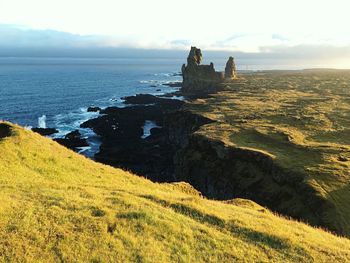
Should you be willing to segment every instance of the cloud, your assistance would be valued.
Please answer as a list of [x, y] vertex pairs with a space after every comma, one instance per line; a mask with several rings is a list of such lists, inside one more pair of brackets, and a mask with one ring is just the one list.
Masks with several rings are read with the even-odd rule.
[[229, 37], [222, 40], [217, 41], [212, 44], [212, 48], [241, 51], [248, 52], [259, 52], [261, 46], [271, 46], [285, 44], [289, 44], [288, 40], [289, 38], [285, 36], [278, 34], [255, 33], [245, 34], [235, 34]]
[[0, 36], [1, 34], [0, 43], [1, 47], [44, 47], [76, 47], [97, 46], [101, 45], [104, 41], [105, 37], [97, 36], [84, 36], [63, 32], [52, 30], [36, 30], [21, 26], [13, 25], [0, 25]]
[[81, 35], [64, 32], [53, 30], [38, 30], [16, 25], [8, 25], [0, 24], [0, 47], [25, 48], [92, 48], [129, 48], [152, 49], [186, 49], [191, 45], [191, 41], [186, 39], [177, 39], [173, 40], [161, 39], [157, 41], [153, 39], [145, 39], [147, 38], [140, 39], [130, 36], [126, 37], [120, 36], [90, 35]]
[[294, 46], [285, 46], [281, 45], [275, 46], [264, 46], [260, 47], [260, 53], [264, 54], [269, 56], [292, 59], [317, 59], [322, 60], [329, 59], [350, 58], [350, 45], [339, 46], [335, 46], [323, 44], [317, 44], [319, 45], [311, 44], [301, 44]]
[[[173, 58], [184, 58], [188, 50], [191, 45], [196, 45], [204, 51], [205, 57], [212, 59], [218, 58], [223, 59], [230, 55], [234, 55], [238, 60], [245, 61], [257, 60], [274, 63], [277, 61], [303, 61], [310, 60], [325, 63], [342, 60], [344, 65], [347, 65], [350, 55], [350, 45], [331, 45], [326, 38], [316, 43], [313, 41], [306, 41], [303, 43], [297, 39], [287, 35], [276, 34], [234, 34], [222, 40], [211, 43], [193, 42], [188, 39], [163, 39], [156, 41], [152, 39], [139, 39], [135, 37], [122, 37], [91, 35], [82, 35], [74, 34], [52, 30], [35, 30], [30, 28], [14, 25], [0, 25], [0, 56], [46, 56], [99, 57], [124, 57], [133, 56], [154, 57], [159, 56]], [[145, 49], [149, 51], [144, 52]]]
[[289, 38], [280, 34], [272, 34], [271, 37], [273, 39], [281, 40], [282, 41], [286, 41], [291, 40]]
[[178, 48], [184, 47], [186, 48], [192, 44], [190, 40], [183, 39], [180, 39], [176, 40], [170, 41], [170, 45]]

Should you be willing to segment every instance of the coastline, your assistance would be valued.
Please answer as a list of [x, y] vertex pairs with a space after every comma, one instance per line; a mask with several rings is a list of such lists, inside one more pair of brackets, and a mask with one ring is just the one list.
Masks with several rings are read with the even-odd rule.
[[[348, 224], [333, 200], [321, 193], [319, 186], [323, 177], [309, 178], [310, 174], [304, 165], [293, 167], [286, 166], [276, 154], [276, 148], [264, 150], [264, 140], [275, 140], [282, 148], [287, 146], [285, 154], [292, 158], [294, 147], [303, 154], [298, 143], [293, 141], [294, 134], [290, 135], [277, 130], [278, 137], [274, 138], [274, 132], [256, 142], [255, 147], [244, 145], [236, 130], [253, 132], [243, 136], [255, 136], [260, 133], [260, 127], [261, 116], [271, 112], [269, 108], [262, 107], [271, 98], [265, 97], [270, 91], [276, 93], [271, 102], [271, 106], [275, 105], [274, 99], [282, 92], [295, 92], [291, 88], [297, 79], [320, 81], [323, 74], [343, 74], [345, 71], [313, 70], [283, 71], [263, 71], [240, 74], [242, 77], [231, 83], [222, 83], [213, 90], [199, 94], [180, 91], [161, 95], [141, 94], [124, 97], [124, 107], [108, 107], [104, 109], [95, 109], [98, 116], [81, 124], [82, 129], [88, 128], [94, 131], [101, 139], [100, 151], [94, 156], [96, 161], [126, 170], [156, 182], [178, 182], [183, 181], [189, 183], [204, 196], [209, 199], [230, 200], [234, 198], [247, 198], [280, 214], [304, 221], [312, 225], [325, 228], [335, 233], [348, 236]], [[248, 102], [253, 99], [261, 107], [261, 111], [251, 107]], [[290, 94], [286, 97], [281, 97], [282, 101], [291, 98], [301, 96], [298, 92], [294, 95]], [[316, 85], [310, 96], [318, 95], [320, 91]], [[290, 110], [287, 106], [286, 111], [273, 113], [288, 116]], [[286, 84], [282, 79], [289, 79], [288, 89], [282, 89]], [[237, 108], [242, 103], [247, 103], [247, 108]], [[147, 129], [147, 137], [144, 132], [145, 124], [150, 125]], [[276, 127], [271, 126], [272, 131], [281, 123], [277, 122]], [[231, 111], [230, 107], [236, 108], [237, 112]], [[247, 99], [242, 101], [237, 95]], [[349, 159], [341, 157], [341, 161]], [[301, 106], [295, 104], [296, 109]], [[315, 103], [320, 100], [316, 98]], [[283, 122], [283, 118], [278, 120]], [[330, 222], [329, 217], [333, 218]]]

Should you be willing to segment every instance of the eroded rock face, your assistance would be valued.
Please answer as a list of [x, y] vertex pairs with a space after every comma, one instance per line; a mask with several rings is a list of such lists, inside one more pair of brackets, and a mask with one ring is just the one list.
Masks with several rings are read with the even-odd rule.
[[[137, 174], [158, 182], [169, 182], [173, 181], [174, 168], [173, 159], [176, 149], [168, 140], [168, 125], [165, 123], [168, 115], [172, 114], [180, 109], [184, 102], [177, 100], [162, 98], [147, 94], [139, 94], [137, 95], [123, 98], [128, 105], [132, 104], [134, 105], [122, 108], [111, 107], [101, 110], [101, 115], [97, 118], [89, 120], [80, 125], [84, 128], [90, 128], [101, 137], [102, 143], [100, 147], [100, 151], [95, 155], [95, 159], [100, 162], [125, 169]], [[147, 121], [152, 121], [158, 126], [150, 129], [150, 136], [144, 137], [144, 126]]]
[[202, 60], [202, 54], [201, 49], [199, 49], [195, 47], [191, 47], [190, 53], [189, 54], [187, 58], [187, 63], [189, 67], [196, 66], [200, 65], [200, 64]]
[[216, 90], [216, 86], [224, 79], [222, 73], [215, 71], [213, 63], [209, 65], [202, 65], [200, 64], [202, 60], [202, 55], [201, 50], [195, 47], [191, 47], [190, 53], [187, 58], [187, 65], [183, 64], [182, 68], [183, 82], [181, 91], [185, 93], [205, 93], [212, 92]]
[[225, 71], [225, 79], [232, 79], [236, 78], [236, 67], [234, 62], [234, 58], [231, 56], [230, 56], [226, 64]]
[[[218, 90], [219, 84], [224, 83], [226, 74], [219, 72], [215, 71], [213, 62], [208, 65], [201, 65], [202, 58], [202, 54], [201, 50], [195, 47], [191, 47], [190, 53], [187, 58], [187, 65], [183, 64], [182, 69], [183, 82], [181, 92], [188, 94], [201, 94], [214, 92]], [[236, 76], [235, 67], [232, 56], [228, 62], [229, 64], [227, 70], [229, 76], [231, 76], [225, 79], [232, 79]]]
[[335, 206], [325, 198], [321, 196], [309, 185], [305, 181], [303, 175], [285, 169], [279, 166], [271, 157], [260, 152], [249, 149], [244, 149], [226, 145], [222, 142], [211, 139], [199, 134], [192, 134], [183, 148], [181, 148], [177, 151], [174, 159], [175, 171], [175, 177], [177, 181], [184, 181], [189, 183], [206, 197], [215, 199], [228, 200], [238, 197], [252, 200], [274, 211], [294, 218], [303, 220], [315, 226], [321, 226], [341, 234], [346, 234], [344, 228], [326, 220], [321, 215], [326, 211], [330, 214], [336, 213]]

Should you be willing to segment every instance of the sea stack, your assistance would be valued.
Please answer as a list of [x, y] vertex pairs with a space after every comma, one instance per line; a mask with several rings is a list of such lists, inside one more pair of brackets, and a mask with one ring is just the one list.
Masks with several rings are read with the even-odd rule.
[[231, 56], [230, 56], [226, 64], [225, 71], [225, 79], [235, 79], [237, 77], [236, 74], [236, 67], [234, 62], [234, 58]]
[[226, 65], [225, 72], [219, 72], [215, 71], [213, 62], [208, 65], [201, 65], [202, 59], [202, 54], [201, 49], [192, 46], [187, 59], [187, 65], [183, 64], [182, 69], [182, 73], [183, 79], [181, 91], [188, 94], [194, 94], [209, 93], [214, 92], [218, 90], [220, 84], [236, 78], [236, 70], [233, 58], [234, 57], [230, 57]]

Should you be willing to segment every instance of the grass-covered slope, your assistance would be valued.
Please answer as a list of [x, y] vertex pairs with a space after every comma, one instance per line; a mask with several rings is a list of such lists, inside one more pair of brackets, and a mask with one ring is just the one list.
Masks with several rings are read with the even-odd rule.
[[[256, 151], [273, 159], [274, 165], [284, 170], [286, 174], [281, 174], [279, 180], [292, 181], [294, 176], [302, 177], [305, 184], [313, 189], [318, 197], [328, 203], [323, 210], [312, 221], [320, 220], [321, 224], [341, 234], [350, 236], [350, 85], [350, 70], [311, 70], [310, 71], [270, 72], [264, 72], [244, 75], [236, 84], [227, 84], [222, 91], [205, 100], [201, 99], [195, 101], [188, 106], [192, 111], [216, 121], [201, 128], [197, 133], [210, 138], [221, 141], [230, 146], [247, 150]], [[301, 206], [291, 206], [283, 210], [288, 210], [289, 214], [296, 214], [301, 218], [307, 219], [306, 212]], [[302, 197], [305, 192], [296, 190], [296, 197]], [[304, 201], [311, 198], [305, 196]], [[273, 192], [274, 188], [267, 191]]]
[[188, 185], [183, 183], [173, 184], [156, 184], [118, 169], [96, 163], [68, 150], [54, 142], [30, 131], [8, 123], [0, 123], [0, 261], [5, 262], [199, 262], [324, 262], [350, 262], [350, 241], [294, 221], [279, 217], [250, 201], [240, 199], [223, 202], [206, 200]]

